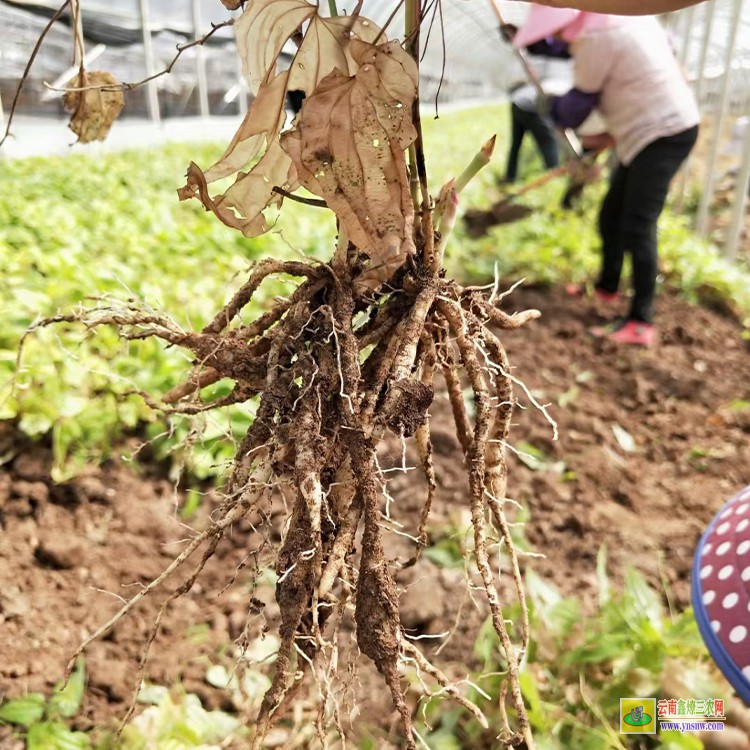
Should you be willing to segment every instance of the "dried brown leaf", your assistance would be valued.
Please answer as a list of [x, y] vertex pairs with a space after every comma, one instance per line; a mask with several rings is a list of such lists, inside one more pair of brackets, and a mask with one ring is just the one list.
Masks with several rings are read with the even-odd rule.
[[290, 158], [281, 148], [278, 140], [273, 140], [256, 166], [248, 173], [240, 172], [236, 181], [225, 193], [212, 198], [209, 194], [207, 182], [204, 174], [195, 163], [191, 163], [187, 175], [187, 184], [177, 192], [181, 200], [198, 196], [206, 209], [212, 211], [225, 225], [240, 230], [246, 237], [253, 237], [264, 233], [269, 229], [262, 211], [271, 205], [280, 201], [280, 196], [274, 193], [273, 187], [278, 186], [293, 190], [297, 187], [295, 171]]
[[290, 78], [290, 90], [303, 90], [309, 94], [318, 82], [335, 68], [352, 74], [355, 65], [348, 48], [351, 39], [356, 38], [366, 42], [373, 42], [380, 32], [380, 28], [367, 19], [357, 16], [324, 17], [318, 14], [318, 6], [302, 0], [252, 0], [235, 25], [238, 52], [243, 62], [243, 70], [251, 92], [256, 94], [266, 79], [275, 72], [277, 58], [285, 43], [300, 31], [304, 22], [310, 22], [291, 67]]
[[78, 136], [78, 142], [87, 143], [98, 140], [104, 140], [108, 134], [114, 121], [118, 117], [124, 106], [124, 95], [120, 89], [108, 90], [98, 87], [116, 87], [120, 84], [113, 75], [104, 71], [90, 71], [77, 76], [68, 83], [69, 89], [87, 88], [83, 91], [69, 90], [64, 94], [63, 103], [66, 110], [73, 113], [68, 127]]
[[360, 16], [323, 17], [316, 14], [312, 19], [291, 65], [289, 75], [289, 90], [302, 90], [309, 96], [323, 79], [336, 69], [347, 75], [353, 75], [359, 66], [351, 51], [352, 41], [357, 40], [361, 42], [372, 43], [379, 36], [384, 42], [388, 40], [380, 33], [380, 28], [367, 19]]
[[221, 0], [222, 5], [231, 11], [237, 10], [242, 4], [243, 0]]
[[[203, 173], [195, 164], [191, 165], [187, 185], [178, 191], [181, 198], [198, 197], [206, 208], [214, 212], [225, 223], [241, 230], [247, 236], [255, 236], [267, 230], [267, 225], [261, 212], [279, 198], [273, 191], [274, 185], [292, 190], [296, 185], [296, 173], [286, 153], [274, 147], [285, 121], [285, 97], [287, 89], [313, 92], [322, 79], [336, 69], [348, 74], [356, 72], [358, 65], [349, 47], [354, 40], [374, 40], [380, 29], [367, 19], [351, 16], [324, 18], [317, 14], [317, 7], [302, 0], [253, 0], [236, 25], [238, 44], [249, 86], [257, 95], [228, 148], [219, 160]], [[276, 58], [282, 46], [305, 20], [310, 20], [305, 35], [289, 70], [276, 75]], [[238, 175], [235, 183], [224, 194], [211, 198], [206, 185], [234, 173]], [[239, 172], [265, 148], [265, 154], [247, 173]]]
[[346, 229], [349, 239], [370, 258], [370, 267], [357, 279], [360, 290], [374, 289], [390, 277], [414, 248], [412, 233], [414, 217], [403, 150], [417, 137], [411, 118], [411, 108], [417, 94], [417, 68], [410, 56], [395, 42], [375, 46], [355, 40], [351, 42], [351, 52], [358, 69], [354, 76], [346, 76], [337, 71], [326, 77], [304, 103], [295, 131], [282, 135], [282, 145], [292, 158], [301, 183], [310, 191], [324, 198]]
[[[205, 172], [206, 182], [213, 182], [241, 169], [258, 154], [265, 140], [270, 139], [281, 130], [285, 121], [285, 95], [287, 90], [312, 92], [320, 81], [335, 69], [353, 74], [357, 66], [349, 50], [350, 40], [356, 38], [365, 41], [375, 39], [380, 28], [366, 19], [348, 17], [324, 18], [315, 14], [290, 69], [276, 76], [268, 76], [259, 86], [253, 103], [229, 146], [218, 162]], [[266, 6], [274, 6], [287, 0], [275, 0]], [[254, 33], [263, 30], [262, 23], [260, 29], [253, 28]], [[256, 24], [260, 23], [260, 18], [256, 15]]]
[[251, 92], [256, 95], [260, 87], [275, 70], [276, 60], [284, 45], [300, 28], [304, 22], [310, 20], [317, 11], [317, 6], [302, 0], [252, 0], [236, 23], [235, 28], [238, 51], [243, 63], [243, 70]]
[[206, 181], [210, 183], [239, 171], [255, 158], [266, 142], [278, 135], [285, 121], [284, 101], [287, 88], [288, 71], [284, 71], [261, 86], [240, 127], [223, 155], [205, 174]]

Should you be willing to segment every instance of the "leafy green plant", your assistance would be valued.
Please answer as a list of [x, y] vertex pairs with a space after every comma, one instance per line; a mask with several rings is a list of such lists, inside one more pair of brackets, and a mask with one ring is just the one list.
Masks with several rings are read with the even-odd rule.
[[[492, 228], [487, 236], [475, 241], [459, 234], [460, 238], [453, 246], [451, 270], [459, 276], [485, 280], [497, 272], [501, 279], [514, 280], [522, 276], [531, 284], [558, 284], [562, 282], [590, 280], [598, 269], [600, 244], [594, 220], [605, 186], [603, 182], [587, 187], [578, 211], [564, 211], [558, 207], [562, 187], [560, 181], [552, 183], [525, 200], [535, 210], [529, 217], [521, 221]], [[689, 216], [679, 215], [667, 207], [660, 220], [660, 262], [666, 281], [690, 300], [730, 310], [750, 328], [750, 272], [744, 262], [733, 263], [722, 257], [718, 249], [691, 231]], [[499, 197], [496, 190], [489, 195]]]
[[25, 740], [27, 750], [88, 750], [91, 746], [91, 739], [87, 734], [69, 729], [69, 722], [79, 711], [85, 689], [85, 669], [83, 661], [80, 660], [66, 685], [58, 684], [50, 697], [46, 698], [40, 693], [30, 693], [23, 697], [0, 703], [0, 723], [12, 724]]
[[[203, 324], [213, 315], [216, 299], [229, 297], [241, 282], [237, 276], [253, 260], [283, 241], [277, 233], [262, 240], [246, 240], [194, 207], [179, 203], [174, 192], [184, 169], [186, 145], [96, 157], [79, 156], [7, 162], [0, 178], [0, 252], [0, 309], [4, 322], [0, 337], [0, 419], [13, 419], [31, 437], [51, 436], [56, 462], [56, 479], [66, 478], [88, 462], [111, 453], [123, 431], [149, 424], [148, 437], [164, 434], [155, 447], [161, 456], [194, 428], [189, 419], [173, 418], [170, 425], [148, 408], [135, 389], [163, 394], [177, 383], [186, 368], [185, 356], [150, 341], [123, 343], [111, 329], [88, 337], [80, 326], [59, 326], [54, 330], [40, 330], [26, 338], [20, 363], [16, 358], [23, 333], [38, 318], [72, 310], [95, 295], [106, 300], [143, 299], [156, 310], [168, 307], [179, 314], [178, 325]], [[229, 455], [217, 449], [216, 432], [243, 435], [251, 416], [237, 409], [225, 425], [207, 425], [186, 466], [199, 476], [211, 476]], [[271, 294], [288, 293], [289, 285], [280, 281], [269, 289]], [[216, 148], [190, 147], [191, 153], [213, 156]], [[315, 247], [304, 242], [297, 246], [307, 253]], [[186, 463], [187, 457], [178, 455], [174, 463]]]
[[114, 749], [123, 750], [206, 750], [215, 747], [243, 731], [242, 722], [237, 718], [219, 710], [208, 711], [202, 705], [198, 696], [190, 693], [174, 698], [166, 688], [152, 687], [142, 692], [140, 701], [153, 703], [125, 727], [119, 741], [115, 744], [113, 739], [104, 740], [100, 746], [104, 750]]
[[[666, 612], [660, 596], [635, 569], [627, 572], [623, 587], [616, 592], [606, 576], [603, 552], [598, 562], [599, 604], [592, 614], [586, 615], [579, 599], [562, 597], [555, 588], [531, 572], [526, 579], [532, 637], [520, 680], [539, 748], [546, 750], [625, 750], [629, 748], [658, 748], [662, 750], [699, 750], [703, 745], [692, 735], [638, 737], [639, 744], [628, 743], [628, 738], [619, 734], [619, 700], [624, 697], [665, 697], [675, 681], [720, 698], [725, 692], [709, 660], [691, 610], [673, 616]], [[425, 740], [432, 748], [491, 747], [490, 735], [459, 710], [444, 713], [437, 702], [427, 708], [428, 721], [435, 721]], [[484, 624], [475, 642], [474, 655], [482, 667], [471, 679], [496, 702], [500, 683], [497, 675], [505, 669], [496, 635], [488, 622]], [[506, 616], [515, 623], [519, 612], [509, 611]], [[488, 718], [496, 714], [486, 702]], [[471, 696], [481, 704], [482, 696], [476, 692]], [[499, 726], [491, 726], [491, 732], [497, 734]]]

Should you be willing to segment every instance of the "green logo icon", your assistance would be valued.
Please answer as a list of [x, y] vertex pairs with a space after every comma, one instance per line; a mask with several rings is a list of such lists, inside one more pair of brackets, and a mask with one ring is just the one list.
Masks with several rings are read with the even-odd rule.
[[638, 706], [631, 709], [630, 713], [623, 717], [623, 721], [630, 726], [637, 727], [645, 726], [651, 723], [654, 718], [643, 711], [643, 706]]
[[656, 700], [649, 698], [629, 698], [620, 700], [620, 734], [656, 734], [656, 729]]

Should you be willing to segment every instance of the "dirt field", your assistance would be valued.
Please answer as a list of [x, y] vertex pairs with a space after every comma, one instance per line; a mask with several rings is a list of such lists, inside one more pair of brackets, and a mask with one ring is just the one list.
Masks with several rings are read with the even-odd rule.
[[[509, 494], [531, 512], [525, 531], [531, 549], [547, 556], [528, 563], [567, 593], [587, 599], [595, 586], [595, 557], [605, 544], [613, 577], [636, 565], [658, 587], [665, 581], [678, 608], [688, 604], [691, 555], [702, 529], [725, 500], [750, 481], [750, 405], [750, 356], [750, 351], [736, 322], [662, 292], [657, 311], [661, 342], [656, 351], [624, 350], [592, 341], [584, 330], [599, 319], [589, 302], [568, 298], [559, 290], [525, 289], [511, 296], [507, 309], [539, 308], [543, 319], [503, 337], [516, 375], [558, 424], [559, 440], [554, 441], [552, 427], [520, 389], [512, 442], [534, 458], [511, 456]], [[166, 567], [190, 532], [174, 513], [180, 501], [158, 467], [110, 464], [57, 487], [50, 481], [47, 449], [25, 444], [8, 428], [0, 434], [0, 454], [7, 459], [0, 472], [0, 693], [12, 697], [30, 690], [50, 691], [79, 640], [111, 615], [121, 602]], [[248, 615], [251, 566], [244, 565], [261, 538], [244, 522], [222, 544], [196, 587], [169, 610], [145, 672], [150, 681], [167, 685], [179, 681], [209, 707], [233, 708], [231, 695], [206, 684], [206, 670], [213, 663], [233, 664], [234, 644], [248, 623], [251, 636], [260, 627], [256, 617]], [[123, 715], [144, 640], [162, 597], [149, 599], [88, 652], [89, 689], [78, 727], [99, 726]], [[463, 573], [422, 560], [416, 567], [399, 575], [404, 623], [418, 632], [438, 632], [454, 625]], [[467, 514], [465, 476], [446, 397], [439, 392], [431, 411], [439, 484], [438, 507], [431, 529], [434, 540], [461, 526]], [[394, 517], [414, 530], [423, 500], [419, 471], [390, 474]], [[442, 658], [451, 663], [470, 662], [474, 631], [485, 615], [469, 607]], [[390, 534], [387, 552], [395, 566], [413, 553], [413, 544], [407, 538]], [[261, 585], [256, 595], [265, 602], [268, 625], [274, 626], [273, 590]], [[401, 446], [395, 438], [387, 444], [381, 463], [401, 464]], [[210, 497], [191, 525], [197, 528], [215, 500]]]

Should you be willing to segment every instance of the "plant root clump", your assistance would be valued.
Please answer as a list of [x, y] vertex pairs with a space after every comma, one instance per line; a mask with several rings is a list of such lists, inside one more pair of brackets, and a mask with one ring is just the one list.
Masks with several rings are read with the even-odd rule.
[[[390, 528], [388, 482], [375, 453], [388, 431], [414, 443], [428, 488], [414, 539], [413, 565], [427, 543], [427, 525], [439, 483], [433, 460], [429, 418], [437, 374], [445, 380], [465, 461], [476, 568], [508, 666], [504, 694], [512, 704], [513, 728], [502, 704], [503, 744], [534, 746], [518, 680], [519, 663], [528, 645], [528, 622], [523, 613], [520, 642], [514, 644], [507, 627], [488, 550], [496, 545], [507, 552], [521, 610], [525, 610], [519, 567], [505, 515], [505, 448], [513, 404], [513, 378], [498, 331], [516, 328], [539, 315], [533, 310], [510, 316], [499, 309], [498, 287], [465, 289], [444, 277], [443, 254], [456, 220], [460, 191], [491, 159], [496, 137], [490, 138], [458, 177], [445, 184], [434, 202], [429, 193], [419, 103], [420, 28], [439, 5], [405, 0], [404, 42], [385, 36], [396, 11], [382, 28], [360, 15], [362, 0], [347, 14], [322, 15], [316, 3], [249, 2], [239, 18], [214, 26], [208, 35], [181, 46], [170, 67], [184, 50], [204, 43], [222, 25], [235, 24], [240, 57], [253, 101], [237, 133], [219, 161], [205, 171], [192, 162], [179, 198], [198, 200], [222, 222], [251, 238], [269, 231], [265, 211], [289, 198], [334, 212], [339, 236], [331, 263], [267, 258], [252, 268], [245, 284], [201, 331], [186, 330], [165, 314], [134, 302], [115, 304], [105, 298], [98, 306], [43, 320], [31, 328], [63, 322], [116, 327], [127, 341], [154, 337], [192, 353], [192, 370], [183, 383], [160, 397], [138, 391], [148, 404], [168, 414], [193, 415], [253, 400], [254, 420], [240, 444], [224, 489], [224, 499], [204, 530], [192, 536], [169, 566], [83, 641], [72, 660], [178, 571], [184, 577], [165, 598], [145, 644], [132, 690], [138, 694], [148, 653], [170, 604], [191, 589], [224, 536], [242, 517], [262, 527], [272, 495], [286, 501], [286, 522], [280, 544], [265, 543], [250, 555], [275, 569], [281, 638], [272, 682], [260, 706], [251, 747], [256, 750], [289, 707], [305, 680], [315, 680], [321, 698], [316, 725], [320, 745], [327, 747], [327, 725], [341, 730], [338, 637], [352, 610], [358, 649], [373, 661], [386, 684], [401, 720], [404, 746], [414, 750], [419, 740], [403, 684], [408, 676], [423, 688], [422, 697], [449, 695], [484, 723], [482, 713], [404, 634], [399, 613], [399, 593], [384, 555], [382, 528]], [[81, 142], [104, 136], [121, 108], [122, 93], [107, 73], [86, 74], [82, 67], [66, 97]], [[294, 292], [248, 323], [239, 319], [267, 278], [278, 275], [299, 280]], [[288, 91], [302, 91], [306, 98], [290, 129], [285, 127], [284, 101]], [[278, 73], [277, 58], [287, 40], [297, 47], [292, 65]], [[226, 378], [234, 382], [230, 392], [211, 401], [205, 388]], [[234, 174], [235, 180], [223, 193], [212, 195], [209, 186]], [[76, 30], [73, 39], [82, 58], [84, 42]], [[312, 199], [293, 194], [302, 186], [316, 196]], [[471, 393], [472, 407], [465, 401], [465, 383]]]
[[[338, 659], [334, 636], [347, 608], [353, 607], [358, 649], [373, 661], [387, 685], [402, 722], [405, 747], [416, 748], [416, 736], [402, 681], [410, 667], [436, 680], [441, 690], [481, 717], [481, 711], [429, 661], [414, 642], [405, 641], [399, 616], [398, 592], [384, 555], [380, 529], [387, 524], [383, 501], [386, 483], [376, 461], [376, 447], [388, 430], [415, 441], [429, 489], [416, 535], [414, 562], [427, 541], [425, 529], [437, 485], [432, 456], [428, 414], [436, 372], [444, 375], [467, 468], [476, 564], [508, 665], [508, 691], [515, 714], [515, 728], [506, 725], [503, 741], [509, 746], [531, 739], [518, 681], [518, 666], [529, 637], [525, 623], [522, 643], [511, 643], [488, 554], [488, 522], [509, 549], [514, 582], [523, 605], [520, 572], [504, 513], [506, 472], [504, 454], [513, 403], [513, 383], [498, 330], [516, 328], [539, 314], [532, 310], [510, 316], [499, 309], [497, 290], [464, 289], [412, 255], [383, 292], [358, 297], [350, 266], [264, 260], [253, 268], [248, 281], [203, 331], [186, 332], [168, 318], [134, 306], [102, 306], [41, 321], [41, 325], [64, 321], [88, 326], [115, 325], [127, 340], [154, 336], [193, 352], [193, 369], [186, 382], [161, 401], [148, 400], [166, 411], [190, 414], [259, 397], [255, 420], [242, 441], [225, 489], [225, 501], [204, 531], [194, 537], [162, 575], [141, 590], [111, 619], [82, 643], [78, 653], [107, 631], [136, 604], [196, 555], [200, 559], [175, 593], [165, 599], [164, 607], [191, 587], [224, 533], [239, 519], [254, 512], [273, 491], [293, 497], [285, 534], [275, 554], [276, 596], [281, 611], [280, 642], [273, 681], [261, 705], [252, 747], [258, 748], [308, 674], [318, 682], [325, 700], [320, 713], [338, 715], [335, 691], [328, 683], [333, 658]], [[290, 299], [279, 301], [252, 324], [239, 323], [238, 316], [265, 279], [280, 272], [303, 279]], [[201, 401], [201, 387], [221, 377], [235, 380], [231, 394], [213, 402]], [[460, 387], [467, 380], [473, 393], [476, 416], [471, 419]], [[361, 530], [359, 554], [354, 545]]]

